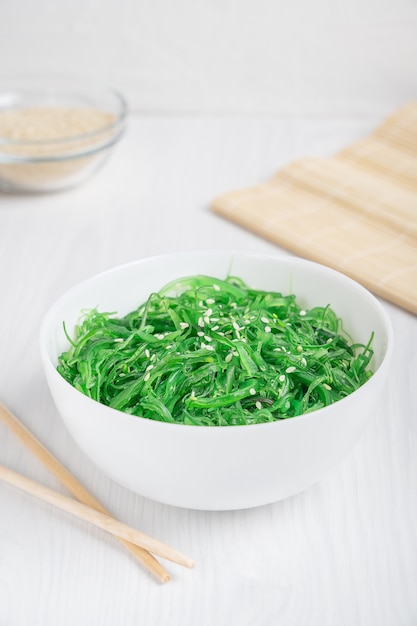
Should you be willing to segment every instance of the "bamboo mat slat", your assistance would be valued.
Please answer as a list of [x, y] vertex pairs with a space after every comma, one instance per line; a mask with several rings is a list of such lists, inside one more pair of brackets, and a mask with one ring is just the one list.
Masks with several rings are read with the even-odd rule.
[[351, 145], [329, 159], [304, 158], [288, 164], [267, 181], [249, 188], [227, 192], [214, 200], [211, 207], [214, 212], [263, 237], [299, 255], [332, 267], [350, 276], [381, 297], [417, 315], [417, 102], [408, 104], [388, 118], [368, 137]]

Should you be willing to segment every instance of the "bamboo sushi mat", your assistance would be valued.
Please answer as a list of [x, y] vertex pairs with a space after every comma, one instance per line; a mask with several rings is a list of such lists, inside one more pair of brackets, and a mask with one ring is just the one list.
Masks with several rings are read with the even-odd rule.
[[417, 102], [406, 105], [386, 120], [368, 137], [351, 145], [331, 158], [304, 158], [291, 163], [265, 182], [246, 189], [227, 192], [214, 200], [211, 208], [218, 214], [296, 254], [332, 267], [352, 277], [377, 295], [417, 315]]

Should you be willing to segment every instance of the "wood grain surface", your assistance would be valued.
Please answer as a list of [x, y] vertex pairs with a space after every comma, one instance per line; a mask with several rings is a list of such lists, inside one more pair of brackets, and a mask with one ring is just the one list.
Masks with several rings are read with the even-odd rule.
[[[82, 279], [114, 265], [149, 255], [179, 250], [228, 247], [289, 256], [289, 251], [211, 212], [210, 201], [228, 190], [256, 185], [289, 162], [307, 155], [325, 159], [367, 136], [381, 121], [376, 115], [365, 119], [260, 119], [132, 117], [127, 135], [103, 170], [83, 186], [67, 192], [42, 196], [0, 196], [0, 398], [115, 518], [191, 555], [198, 565], [192, 570], [170, 565], [171, 582], [160, 586], [112, 536], [8, 485], [0, 483], [0, 626], [254, 626], [415, 626], [417, 622], [417, 390], [417, 319], [404, 309], [383, 301], [394, 327], [395, 349], [391, 375], [366, 432], [347, 458], [315, 486], [290, 499], [253, 510], [220, 513], [183, 510], [153, 502], [122, 488], [102, 474], [74, 443], [54, 406], [42, 371], [38, 342], [39, 327], [46, 310], [59, 295]], [[66, 489], [0, 420], [0, 463], [67, 496]]]

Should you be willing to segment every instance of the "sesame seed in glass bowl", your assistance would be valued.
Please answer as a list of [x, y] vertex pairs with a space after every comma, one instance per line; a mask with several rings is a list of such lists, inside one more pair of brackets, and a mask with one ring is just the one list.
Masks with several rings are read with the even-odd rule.
[[85, 181], [103, 165], [124, 133], [127, 114], [127, 106], [124, 97], [116, 91], [93, 80], [61, 75], [55, 76], [39, 75], [10, 79], [0, 77], [0, 192], [44, 192], [57, 191], [74, 186]]

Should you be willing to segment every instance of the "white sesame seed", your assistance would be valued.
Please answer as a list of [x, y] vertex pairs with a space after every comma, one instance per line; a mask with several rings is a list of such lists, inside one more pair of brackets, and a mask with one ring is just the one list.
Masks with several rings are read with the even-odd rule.
[[285, 375], [284, 376], [283, 374], [279, 376], [279, 380], [280, 382], [284, 382], [286, 378]]
[[208, 325], [210, 324], [210, 319], [208, 315], [205, 315], [204, 318], [204, 323]]
[[307, 362], [304, 356], [301, 360], [301, 364], [304, 366], [307, 366]]
[[156, 338], [160, 340], [164, 339], [164, 334], [162, 333], [156, 333], [154, 334], [155, 338]]
[[149, 372], [145, 374], [144, 379], [145, 382], [149, 380], [150, 376], [150, 373]]
[[204, 336], [204, 332], [202, 331], [198, 331], [197, 334], [199, 337], [203, 337]]
[[145, 349], [145, 355], [148, 359], [150, 357], [150, 353], [149, 349]]
[[297, 351], [300, 352], [304, 351], [303, 350], [302, 346], [300, 345], [297, 346]]
[[214, 347], [210, 345], [206, 345], [206, 344], [202, 342], [201, 347], [203, 349], [210, 351], [214, 351]]
[[146, 371], [149, 371], [155, 367], [153, 366], [155, 365], [151, 364], [147, 366]]
[[204, 336], [206, 341], [209, 342], [213, 341], [211, 340], [213, 339], [209, 336], [206, 335]]
[[237, 307], [237, 303], [235, 302], [231, 302], [230, 305], [232, 308], [236, 308]]
[[206, 304], [211, 305], [215, 303], [215, 299], [213, 298], [209, 298], [207, 299], [206, 300]]
[[156, 354], [152, 354], [152, 356], [150, 358], [151, 361], [154, 361], [156, 358]]
[[280, 349], [282, 348], [278, 347], [273, 350], [279, 352], [282, 350]]
[[219, 318], [217, 317], [211, 317], [211, 322], [218, 322], [219, 320]]
[[124, 341], [123, 338], [116, 338], [115, 337], [114, 342], [118, 342], [119, 343]]
[[291, 366], [286, 369], [286, 373], [292, 373], [294, 372], [296, 368], [293, 366]]
[[266, 324], [270, 323], [269, 322], [268, 318], [264, 317], [261, 317], [261, 321]]
[[233, 357], [233, 353], [229, 352], [226, 356], [225, 358], [225, 362], [227, 363], [231, 361]]
[[198, 326], [203, 327], [204, 327], [204, 321], [202, 317], [201, 316], [198, 320]]
[[256, 390], [254, 388], [250, 388], [249, 392], [251, 395], [255, 395], [256, 394]]
[[235, 350], [233, 350], [232, 353], [234, 356], [238, 356], [240, 354]]
[[173, 346], [172, 344], [168, 344], [165, 348], [167, 350], [171, 349]]
[[262, 405], [260, 401], [256, 401], [256, 403], [255, 404], [257, 409], [260, 410], [262, 409]]
[[266, 333], [270, 333], [271, 331], [271, 330], [270, 326], [265, 326], [264, 329]]
[[220, 291], [220, 289], [219, 285], [215, 284], [213, 284], [213, 289], [216, 291]]
[[180, 326], [181, 329], [185, 329], [189, 327], [189, 324], [186, 322], [180, 322], [179, 326]]
[[218, 330], [220, 328], [218, 327], [220, 326], [216, 325], [212, 327], [211, 330], [214, 331]]
[[213, 312], [211, 308], [209, 308], [208, 310], [207, 308], [206, 315], [208, 317], [210, 317], [211, 316]]
[[306, 311], [304, 310], [300, 310], [299, 316], [300, 314], [300, 316], [304, 316], [306, 315]]
[[326, 383], [323, 383], [323, 386], [325, 389], [330, 391], [332, 389], [331, 386]]

